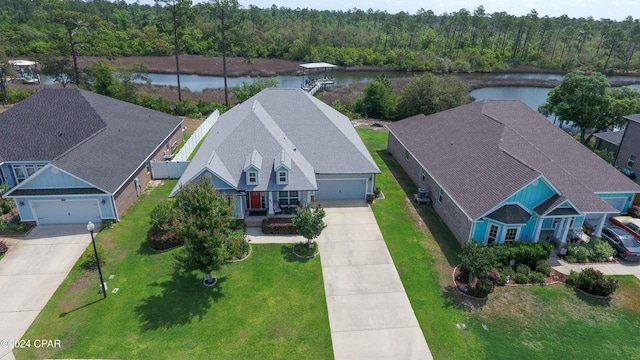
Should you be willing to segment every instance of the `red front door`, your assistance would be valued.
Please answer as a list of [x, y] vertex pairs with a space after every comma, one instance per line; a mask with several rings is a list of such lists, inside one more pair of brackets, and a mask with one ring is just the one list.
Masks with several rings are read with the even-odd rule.
[[250, 209], [255, 209], [262, 208], [261, 199], [261, 194], [262, 193], [253, 191], [251, 192], [250, 193]]

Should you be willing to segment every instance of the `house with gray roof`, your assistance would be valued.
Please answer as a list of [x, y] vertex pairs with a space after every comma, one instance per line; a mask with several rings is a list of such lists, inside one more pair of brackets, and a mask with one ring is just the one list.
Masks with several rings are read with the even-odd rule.
[[[618, 149], [615, 155], [614, 165], [619, 168], [624, 170], [628, 174], [634, 174], [635, 182], [640, 184], [640, 176], [637, 175], [640, 173], [640, 158], [636, 158], [640, 155], [640, 114], [631, 115], [625, 116], [627, 123], [620, 139]], [[637, 200], [636, 205], [640, 205]]]
[[419, 115], [389, 124], [388, 150], [417, 185], [428, 189], [433, 197], [433, 206], [460, 242], [475, 240], [483, 243], [519, 241], [536, 242], [543, 236], [554, 237], [564, 243], [572, 230], [579, 230], [584, 223], [590, 224], [598, 237], [606, 220], [610, 217], [626, 211], [640, 191], [639, 186], [525, 104], [517, 100], [486, 100], [469, 104], [428, 116]]
[[105, 220], [117, 220], [137, 198], [150, 180], [148, 162], [153, 159], [161, 160], [173, 151], [182, 140], [182, 120], [176, 117], [80, 89], [44, 89], [15, 105], [0, 115], [0, 182], [13, 186], [3, 197], [14, 199], [22, 221], [32, 221], [38, 224], [50, 224], [98, 222]]
[[356, 131], [347, 117], [300, 89], [267, 89], [222, 114], [202, 143], [171, 194], [175, 195], [181, 186], [205, 176], [209, 178], [215, 188], [221, 193], [236, 198], [236, 214], [243, 218], [247, 211], [265, 212], [272, 214], [301, 204], [319, 200], [350, 199], [366, 199], [367, 194], [373, 193], [375, 176], [380, 171]]

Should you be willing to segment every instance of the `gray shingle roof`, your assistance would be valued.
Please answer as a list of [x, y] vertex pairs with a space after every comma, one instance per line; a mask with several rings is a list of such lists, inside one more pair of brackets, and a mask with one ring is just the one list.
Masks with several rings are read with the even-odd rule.
[[51, 161], [106, 126], [105, 122], [90, 104], [83, 100], [80, 91], [71, 89], [61, 90], [44, 89], [17, 104], [0, 115], [0, 155], [4, 161]]
[[640, 114], [635, 114], [631, 115], [625, 116], [623, 117], [629, 120], [632, 121], [634, 121], [640, 123]]
[[531, 216], [529, 213], [520, 206], [515, 204], [508, 204], [503, 206], [489, 214], [484, 217], [495, 220], [505, 224], [526, 224]]
[[[299, 89], [267, 89], [229, 110], [221, 116], [211, 130], [180, 179], [179, 184], [183, 184], [191, 180], [200, 173], [203, 168], [207, 168], [240, 190], [317, 190], [315, 174], [342, 174], [379, 173], [380, 171], [349, 120], [344, 116], [330, 107]], [[244, 170], [248, 156], [256, 149], [262, 158], [259, 184], [255, 186], [246, 185]], [[274, 169], [283, 164], [290, 167], [288, 185], [277, 185]]]
[[[180, 128], [182, 120], [176, 117], [118, 100], [83, 90], [75, 89], [46, 89], [38, 92], [0, 115], [0, 136], [8, 138], [14, 136], [21, 141], [11, 140], [10, 145], [0, 144], [0, 153], [5, 160], [24, 161], [28, 160], [41, 161], [51, 161], [59, 167], [93, 184], [103, 190], [113, 193], [154, 153], [173, 132]], [[15, 149], [24, 149], [25, 155], [21, 156]]]
[[567, 198], [583, 212], [614, 212], [613, 208], [593, 193], [600, 192], [640, 192], [640, 187], [522, 102], [515, 100], [486, 100], [469, 104], [428, 116], [420, 115], [388, 125], [390, 130], [428, 170], [435, 179], [471, 218], [476, 219], [542, 174]]
[[624, 131], [610, 131], [608, 132], [603, 132], [594, 134], [594, 136], [610, 143], [619, 146], [622, 140], [624, 133]]

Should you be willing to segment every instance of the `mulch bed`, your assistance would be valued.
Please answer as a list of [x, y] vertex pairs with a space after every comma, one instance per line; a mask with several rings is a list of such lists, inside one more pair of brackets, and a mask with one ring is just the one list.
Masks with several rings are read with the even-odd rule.
[[[464, 271], [458, 266], [453, 269], [453, 277], [455, 284], [457, 290], [465, 295], [472, 295], [467, 293], [461, 292], [459, 289], [463, 286], [469, 289], [473, 288], [475, 286], [475, 282], [471, 284], [468, 283], [469, 275], [468, 271]], [[559, 272], [554, 269], [552, 269], [551, 275], [545, 279], [544, 285], [551, 285], [561, 283], [565, 283], [567, 276]], [[534, 284], [532, 283], [526, 284], [517, 284], [512, 278], [507, 282], [506, 286], [539, 286], [542, 285], [538, 283]]]

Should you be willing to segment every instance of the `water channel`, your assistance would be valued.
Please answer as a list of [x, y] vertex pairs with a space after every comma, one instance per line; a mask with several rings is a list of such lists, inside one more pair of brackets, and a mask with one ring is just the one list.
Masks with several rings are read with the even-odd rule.
[[[485, 87], [474, 90], [469, 93], [476, 101], [488, 99], [517, 99], [522, 101], [537, 111], [538, 106], [545, 102], [551, 88], [522, 86], [516, 87]], [[193, 92], [200, 92], [208, 88], [224, 88], [224, 78], [217, 76], [207, 76], [184, 74], [180, 78], [182, 87], [186, 88]], [[335, 71], [333, 75], [336, 86], [374, 81], [382, 72], [370, 71], [361, 71], [355, 72]], [[484, 74], [487, 78], [541, 80], [562, 80], [564, 75], [560, 74], [532, 73], [507, 73], [503, 74]], [[300, 88], [304, 77], [293, 75], [280, 75], [274, 77], [279, 83], [281, 88]], [[170, 74], [148, 73], [152, 85], [176, 85], [176, 74]], [[243, 76], [245, 77], [229, 77], [227, 81], [229, 87], [242, 86], [243, 82], [248, 82], [256, 81], [256, 77]], [[383, 72], [390, 78], [412, 77], [415, 75], [402, 72], [392, 72]], [[640, 83], [640, 77], [620, 76], [609, 76], [608, 80], [630, 80]], [[629, 87], [640, 90], [640, 85], [636, 84]], [[44, 79], [43, 83], [52, 82], [52, 79]]]

